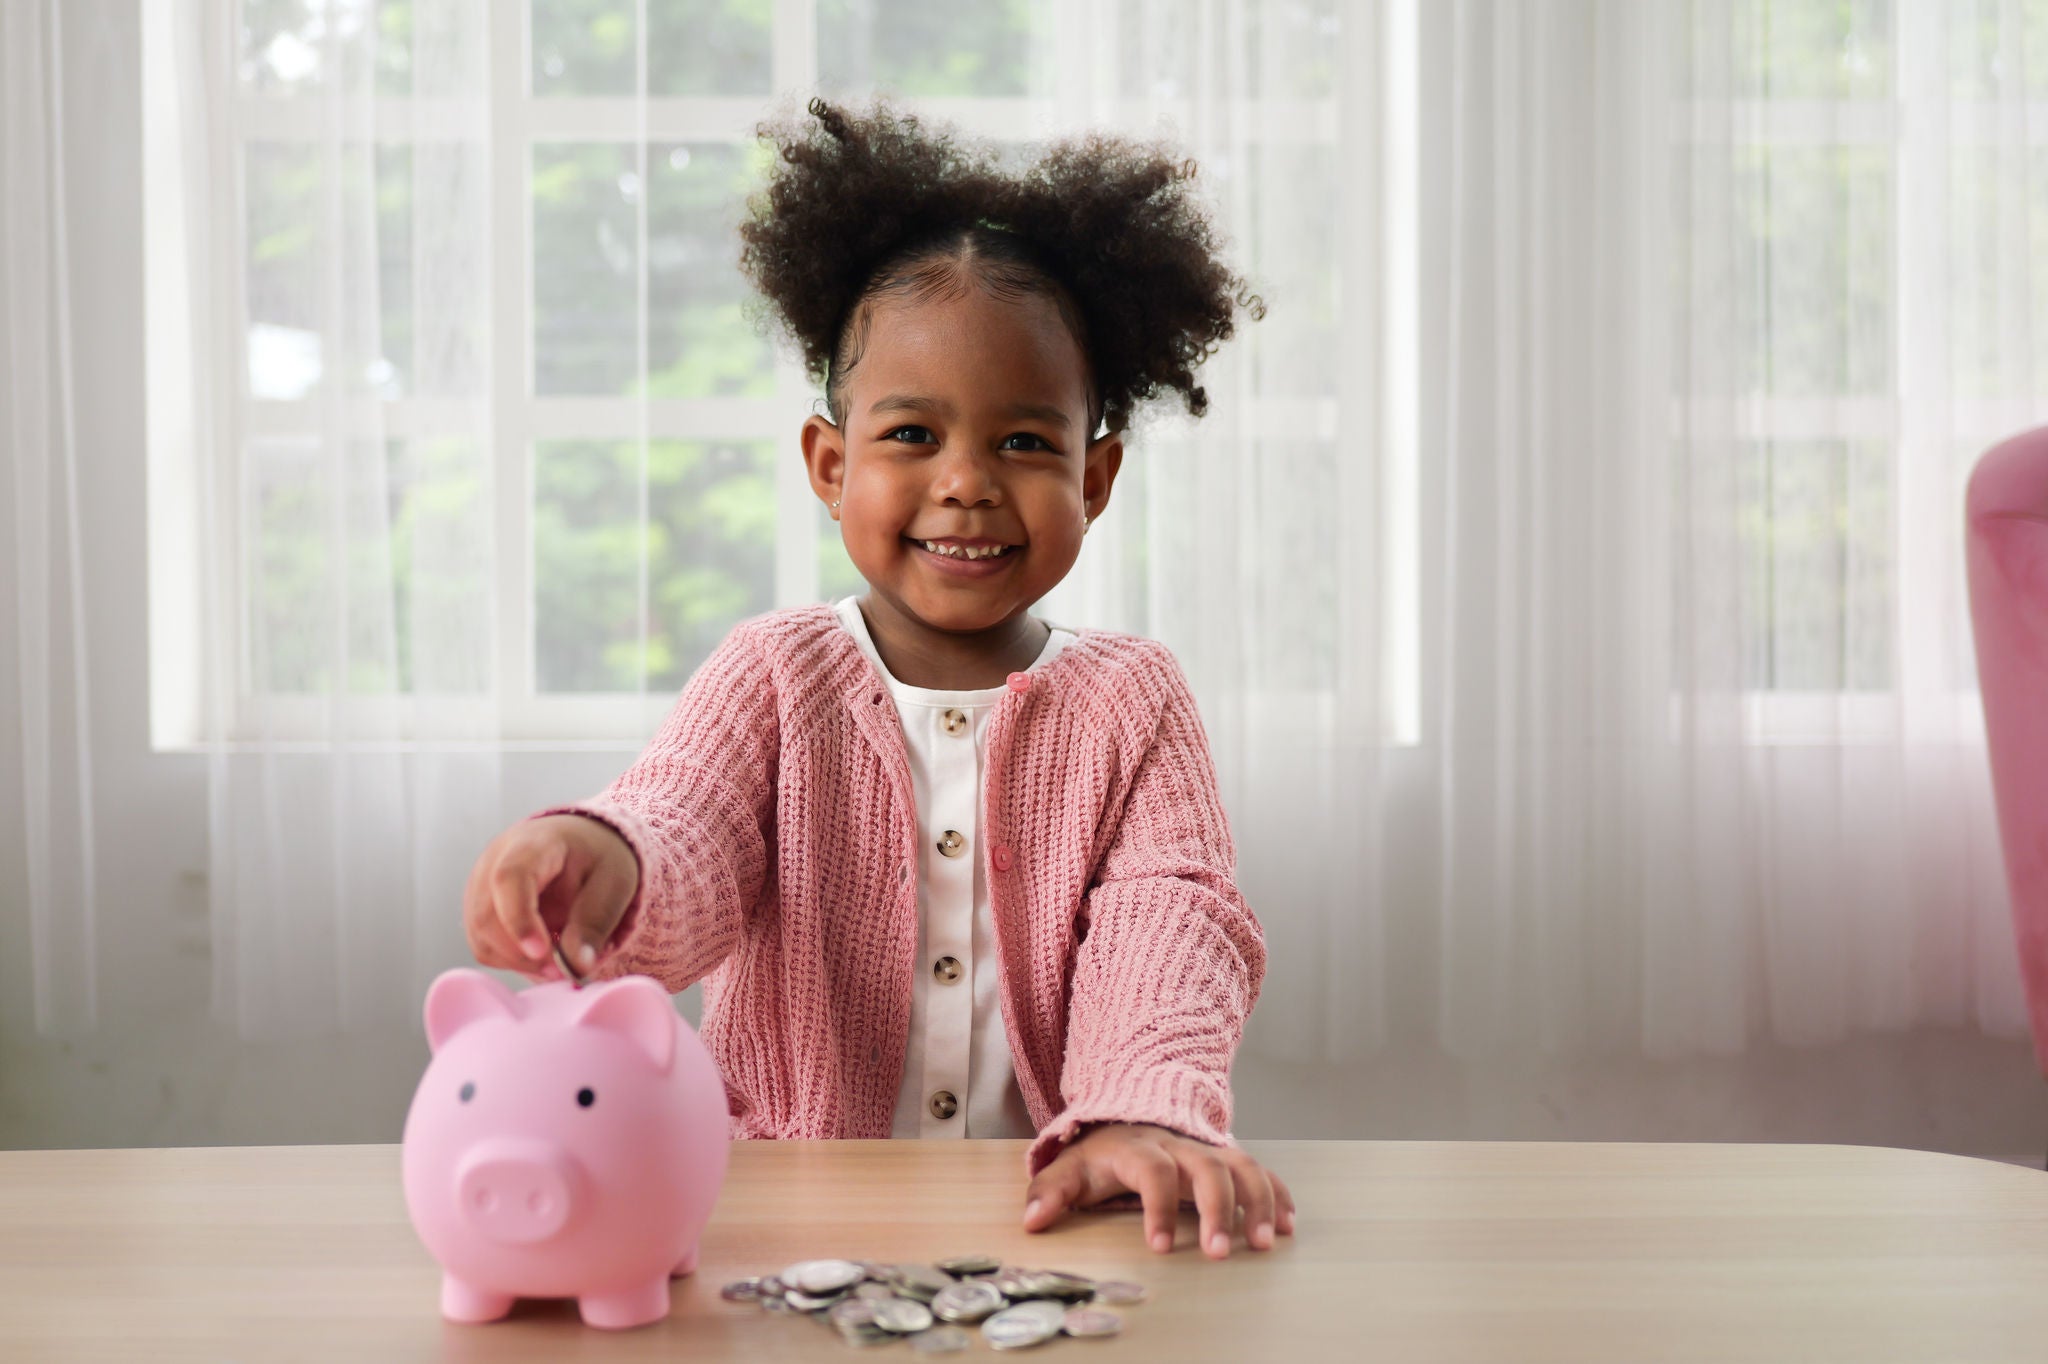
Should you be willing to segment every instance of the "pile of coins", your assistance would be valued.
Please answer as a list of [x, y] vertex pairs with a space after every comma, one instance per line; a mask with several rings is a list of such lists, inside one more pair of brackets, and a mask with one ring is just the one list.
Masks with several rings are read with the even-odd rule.
[[1122, 1319], [1103, 1305], [1133, 1305], [1146, 1299], [1145, 1288], [1130, 1282], [1097, 1282], [1070, 1273], [1009, 1267], [989, 1256], [960, 1256], [934, 1264], [881, 1264], [833, 1259], [801, 1261], [772, 1276], [744, 1279], [725, 1285], [720, 1295], [730, 1302], [758, 1302], [768, 1313], [805, 1314], [837, 1330], [849, 1346], [864, 1347], [905, 1339], [916, 1353], [949, 1353], [967, 1349], [973, 1341], [967, 1327], [977, 1326], [992, 1349], [1007, 1350], [1036, 1346], [1060, 1336], [1105, 1337], [1121, 1331]]

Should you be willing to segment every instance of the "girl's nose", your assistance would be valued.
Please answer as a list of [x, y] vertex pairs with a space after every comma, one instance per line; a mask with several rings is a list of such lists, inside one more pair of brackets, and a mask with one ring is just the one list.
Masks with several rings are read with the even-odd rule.
[[948, 443], [933, 462], [931, 492], [935, 500], [966, 505], [993, 505], [1000, 500], [1001, 487], [989, 457], [967, 445]]

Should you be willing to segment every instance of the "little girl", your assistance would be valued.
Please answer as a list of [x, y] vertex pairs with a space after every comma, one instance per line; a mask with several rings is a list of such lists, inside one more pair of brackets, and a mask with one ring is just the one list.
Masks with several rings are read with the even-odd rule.
[[1050, 626], [1028, 612], [1073, 567], [1089, 524], [1106, 511], [1134, 404], [1170, 389], [1199, 417], [1207, 400], [1192, 371], [1258, 302], [1221, 263], [1182, 161], [1103, 135], [1060, 144], [1022, 171], [881, 106], [861, 118], [813, 100], [808, 121], [764, 126], [780, 157], [742, 232], [744, 266], [802, 349], [829, 407], [800, 431], [811, 485], [836, 521], [867, 594], [742, 622], [690, 680], [652, 744], [600, 797], [520, 823], [494, 839], [473, 868], [464, 909], [469, 943], [481, 964], [553, 979], [551, 934], [581, 975], [650, 974], [673, 992], [705, 980], [702, 1036], [724, 1075], [735, 1137], [1031, 1136], [1024, 1226], [1042, 1231], [1070, 1209], [1136, 1195], [1149, 1245], [1168, 1251], [1182, 1198], [1193, 1200], [1206, 1253], [1226, 1256], [1240, 1209], [1250, 1247], [1292, 1231], [1294, 1204], [1283, 1182], [1231, 1144], [1228, 1066], [1264, 973], [1263, 932], [1233, 883], [1234, 853], [1194, 698], [1167, 648], [1139, 637]]

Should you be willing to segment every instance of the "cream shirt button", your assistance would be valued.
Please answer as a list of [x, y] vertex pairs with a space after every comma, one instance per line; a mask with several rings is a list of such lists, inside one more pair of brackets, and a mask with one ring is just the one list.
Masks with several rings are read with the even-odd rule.
[[941, 720], [942, 727], [949, 736], [959, 737], [966, 734], [970, 727], [969, 718], [964, 712], [956, 708], [948, 708], [942, 713]]
[[941, 1120], [950, 1119], [958, 1111], [958, 1100], [953, 1092], [946, 1090], [939, 1090], [932, 1095], [929, 1104], [929, 1108], [934, 1117]]
[[937, 842], [938, 850], [949, 859], [961, 856], [966, 846], [966, 839], [958, 831], [948, 829]]
[[949, 955], [940, 957], [934, 964], [933, 971], [937, 980], [945, 984], [954, 983], [961, 979], [963, 972], [962, 964], [956, 957]]

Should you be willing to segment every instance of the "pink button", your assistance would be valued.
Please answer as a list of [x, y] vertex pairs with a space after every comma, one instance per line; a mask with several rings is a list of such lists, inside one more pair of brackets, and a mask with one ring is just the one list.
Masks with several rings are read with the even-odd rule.
[[1007, 685], [1013, 691], [1021, 693], [1028, 690], [1032, 684], [1032, 679], [1030, 674], [1026, 672], [1016, 672], [1009, 675], [1007, 679]]
[[998, 846], [993, 850], [992, 857], [995, 868], [999, 871], [1006, 871], [1010, 869], [1013, 860], [1011, 850], [1005, 846]]

